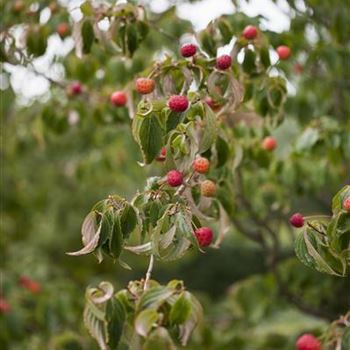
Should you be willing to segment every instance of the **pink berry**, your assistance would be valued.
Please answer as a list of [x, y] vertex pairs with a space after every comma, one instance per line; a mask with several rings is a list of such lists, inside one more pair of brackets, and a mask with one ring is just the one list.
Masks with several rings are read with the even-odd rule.
[[295, 213], [290, 217], [289, 221], [291, 225], [297, 228], [303, 227], [304, 223], [304, 217], [299, 213]]
[[213, 100], [210, 96], [206, 96], [204, 100], [205, 103], [214, 111], [216, 111], [220, 109], [221, 107], [218, 103]]
[[166, 148], [164, 147], [163, 146], [159, 154], [156, 158], [157, 161], [165, 161], [166, 157]]
[[126, 92], [120, 91], [116, 91], [111, 95], [110, 100], [112, 104], [119, 107], [124, 106], [126, 105], [127, 101], [127, 97], [125, 93]]
[[213, 231], [208, 227], [202, 227], [195, 230], [195, 235], [197, 239], [198, 243], [200, 247], [205, 247], [210, 245], [213, 239]]
[[343, 208], [350, 213], [350, 197], [349, 197], [345, 199], [343, 203]]
[[189, 102], [186, 96], [176, 95], [174, 95], [170, 97], [168, 101], [168, 106], [172, 111], [177, 112], [183, 112], [188, 108], [189, 104]]
[[262, 148], [265, 150], [269, 151], [273, 151], [277, 147], [277, 143], [276, 139], [270, 136], [269, 136], [265, 138], [264, 139], [262, 142]]
[[81, 94], [82, 92], [82, 87], [80, 83], [78, 82], [73, 82], [70, 87], [72, 94], [77, 95]]
[[197, 48], [194, 44], [185, 44], [181, 47], [180, 51], [181, 55], [186, 58], [194, 56], [196, 54]]
[[291, 49], [287, 46], [283, 45], [278, 47], [277, 48], [276, 50], [280, 60], [286, 60], [290, 57], [291, 53]]
[[245, 27], [243, 31], [243, 35], [247, 40], [251, 40], [256, 38], [257, 34], [257, 29], [256, 27], [252, 25], [249, 25]]
[[11, 311], [11, 306], [4, 298], [0, 297], [0, 313], [7, 313]]
[[216, 59], [216, 67], [221, 70], [225, 70], [231, 67], [232, 61], [232, 59], [230, 55], [222, 55]]
[[296, 345], [297, 350], [321, 350], [321, 345], [319, 341], [316, 337], [311, 334], [305, 334], [298, 338]]
[[141, 94], [150, 94], [155, 88], [155, 82], [153, 79], [147, 78], [138, 78], [136, 81], [135, 86], [136, 84], [136, 90]]
[[41, 291], [41, 287], [39, 283], [26, 276], [21, 276], [19, 280], [19, 282], [22, 286], [23, 287], [31, 292], [31, 293], [36, 294], [40, 292]]
[[167, 183], [172, 187], [176, 187], [180, 186], [183, 182], [183, 177], [182, 173], [176, 170], [172, 170], [167, 173]]

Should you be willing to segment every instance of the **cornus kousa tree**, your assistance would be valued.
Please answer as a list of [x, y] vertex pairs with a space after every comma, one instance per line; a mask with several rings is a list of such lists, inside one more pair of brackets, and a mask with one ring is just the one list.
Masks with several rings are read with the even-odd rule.
[[[137, 162], [140, 170], [150, 175], [128, 199], [114, 192], [96, 202], [83, 220], [81, 228], [82, 247], [68, 255], [74, 256], [94, 255], [99, 263], [109, 259], [125, 269], [133, 269], [128, 257], [135, 254], [143, 258], [144, 278], [130, 281], [121, 291], [114, 287], [116, 281], [104, 281], [86, 290], [83, 320], [88, 331], [102, 350], [123, 349], [174, 349], [182, 346], [191, 348], [192, 333], [204, 329], [206, 309], [186, 286], [186, 281], [174, 280], [158, 283], [152, 276], [157, 264], [171, 264], [191, 254], [215, 254], [233, 230], [259, 249], [267, 277], [248, 280], [246, 284], [234, 286], [228, 296], [234, 300], [230, 310], [241, 318], [247, 317], [246, 328], [256, 326], [277, 307], [290, 305], [303, 314], [332, 323], [321, 333], [305, 325], [292, 340], [295, 349], [346, 349], [350, 347], [349, 316], [335, 303], [328, 302], [327, 294], [333, 281], [341, 291], [350, 266], [350, 187], [345, 180], [338, 181], [333, 199], [328, 198], [320, 215], [305, 214], [301, 204], [315, 199], [322, 201], [317, 192], [317, 178], [323, 174], [328, 181], [347, 175], [343, 159], [349, 159], [349, 138], [337, 124], [324, 117], [300, 124], [285, 117], [299, 104], [289, 104], [287, 89], [291, 68], [299, 58], [298, 50], [313, 55], [307, 43], [293, 44], [288, 36], [261, 30], [256, 19], [250, 19], [239, 13], [219, 17], [198, 33], [187, 24], [178, 31], [161, 27], [156, 15], [132, 1], [120, 4], [86, 1], [78, 7], [80, 20], [69, 18], [69, 8], [57, 8], [52, 4], [33, 3], [28, 7], [17, 2], [12, 9], [14, 17], [33, 12], [31, 21], [18, 33], [9, 27], [1, 32], [1, 57], [8, 65], [24, 65], [34, 73], [43, 77], [59, 92], [47, 98], [57, 105], [41, 105], [40, 129], [33, 132], [41, 144], [46, 132], [61, 136], [79, 122], [91, 131], [95, 122], [112, 127], [117, 123], [127, 127], [139, 149]], [[38, 70], [34, 59], [45, 54], [49, 37], [54, 32], [62, 39], [68, 38], [75, 51], [63, 59], [67, 79], [55, 79]], [[217, 349], [252, 348], [249, 340], [234, 334], [218, 340]], [[257, 299], [276, 299], [276, 305], [267, 304], [253, 314], [249, 295]], [[312, 293], [301, 294], [300, 289], [315, 283], [320, 283], [320, 298], [315, 301]], [[170, 42], [167, 51], [147, 39], [155, 34]], [[275, 338], [271, 343], [251, 343], [258, 349], [282, 348]], [[50, 27], [35, 19], [46, 8], [50, 13]], [[236, 320], [229, 317], [222, 326], [222, 332], [239, 326]], [[20, 283], [37, 295], [42, 289], [23, 279]], [[333, 162], [334, 169], [321, 159], [326, 151]], [[205, 337], [196, 337], [192, 341], [205, 349]], [[304, 268], [294, 258], [295, 255], [307, 268], [298, 275], [296, 271]], [[231, 255], [230, 264], [240, 265], [239, 259]], [[309, 100], [305, 97], [300, 103], [306, 110]], [[292, 238], [295, 252], [286, 249]], [[312, 69], [322, 72], [322, 65], [318, 62]], [[9, 312], [6, 301], [2, 299], [2, 310]], [[303, 184], [306, 177], [316, 179], [310, 184]], [[92, 71], [95, 77], [93, 82], [86, 78]], [[298, 13], [298, 6], [290, 1], [290, 6]], [[112, 75], [120, 64], [122, 73]], [[17, 35], [23, 39], [19, 45]]]

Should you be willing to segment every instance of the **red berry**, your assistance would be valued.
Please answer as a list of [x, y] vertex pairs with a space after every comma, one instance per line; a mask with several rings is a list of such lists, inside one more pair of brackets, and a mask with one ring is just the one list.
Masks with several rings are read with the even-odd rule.
[[201, 185], [200, 190], [201, 188], [201, 194], [205, 197], [214, 197], [216, 193], [216, 185], [213, 181], [209, 180], [206, 180], [202, 182]]
[[163, 147], [160, 152], [160, 153], [156, 159], [158, 161], [165, 161], [166, 155], [166, 149], [167, 148]]
[[124, 106], [125, 106], [127, 102], [127, 98], [126, 94], [122, 91], [116, 91], [111, 95], [110, 100], [112, 104], [119, 107]]
[[278, 47], [277, 48], [276, 50], [280, 60], [286, 60], [290, 57], [291, 53], [290, 47], [283, 45]]
[[41, 287], [39, 283], [25, 276], [21, 276], [19, 280], [19, 281], [21, 285], [32, 293], [35, 294], [39, 293], [41, 289]]
[[208, 227], [202, 227], [195, 230], [195, 235], [199, 244], [200, 247], [205, 247], [211, 244], [211, 243], [213, 239], [213, 231]]
[[168, 101], [168, 106], [172, 111], [177, 112], [183, 112], [188, 108], [189, 102], [186, 96], [176, 95], [174, 95], [170, 97]]
[[11, 306], [4, 298], [0, 298], [0, 313], [9, 313], [7, 312], [11, 311]]
[[69, 33], [70, 30], [69, 25], [68, 23], [60, 23], [59, 25], [58, 23], [56, 30], [57, 32], [60, 36], [62, 38], [66, 37]]
[[183, 182], [183, 177], [182, 173], [176, 170], [172, 170], [167, 173], [167, 183], [172, 187], [176, 187], [180, 186]]
[[136, 81], [136, 90], [141, 94], [147, 94], [152, 93], [155, 87], [155, 82], [153, 79], [147, 78], [138, 78]]
[[272, 151], [277, 147], [277, 143], [276, 139], [270, 136], [265, 138], [264, 139], [262, 142], [262, 147], [263, 149], [268, 151]]
[[249, 25], [245, 27], [243, 31], [243, 35], [247, 40], [251, 40], [256, 38], [257, 34], [257, 28], [255, 26]]
[[229, 68], [231, 68], [230, 67], [232, 63], [232, 59], [230, 55], [222, 55], [216, 59], [216, 67], [221, 70], [225, 70]]
[[319, 341], [316, 337], [311, 334], [305, 334], [298, 338], [296, 345], [297, 350], [321, 350], [321, 345]]
[[78, 82], [73, 82], [70, 87], [70, 90], [73, 95], [78, 95], [82, 93], [82, 87], [80, 83]]
[[203, 157], [198, 157], [194, 160], [193, 165], [193, 169], [197, 172], [203, 174], [208, 172], [210, 164], [209, 160]]
[[24, 6], [25, 6], [23, 1], [21, 0], [16, 0], [13, 4], [12, 8], [13, 12], [18, 13], [22, 12], [24, 8]]
[[302, 74], [304, 70], [304, 68], [300, 63], [296, 63], [293, 68], [294, 72], [297, 74]]
[[343, 208], [350, 213], [350, 197], [349, 197], [345, 199], [343, 203]]
[[299, 213], [295, 213], [290, 217], [289, 221], [291, 225], [297, 228], [303, 227], [304, 223], [304, 217]]
[[191, 57], [195, 55], [197, 50], [197, 47], [195, 45], [191, 44], [185, 44], [181, 47], [180, 52], [182, 56], [188, 58], [186, 57]]
[[214, 101], [210, 96], [206, 96], [204, 100], [207, 105], [214, 111], [216, 111], [220, 109], [222, 107]]

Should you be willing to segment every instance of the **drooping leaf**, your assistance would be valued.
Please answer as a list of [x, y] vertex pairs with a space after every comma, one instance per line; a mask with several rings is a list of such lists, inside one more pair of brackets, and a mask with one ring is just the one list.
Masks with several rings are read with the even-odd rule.
[[135, 322], [135, 329], [138, 334], [144, 337], [147, 337], [152, 328], [153, 328], [159, 317], [159, 315], [155, 309], [149, 309], [149, 308], [140, 312], [137, 316]]
[[178, 325], [183, 323], [187, 320], [190, 315], [192, 308], [191, 301], [187, 293], [183, 292], [172, 306], [170, 311], [169, 318], [171, 324], [175, 324]]
[[141, 310], [149, 308], [153, 308], [156, 309], [167, 300], [167, 298], [171, 296], [175, 291], [169, 288], [161, 286], [153, 288], [151, 288], [146, 290], [142, 295], [138, 302], [138, 309]]
[[203, 129], [203, 131], [199, 146], [199, 152], [202, 153], [206, 151], [213, 145], [216, 140], [216, 139], [218, 132], [218, 127], [216, 119], [216, 116], [210, 107], [206, 104], [204, 106], [205, 112], [203, 120], [204, 125], [202, 131]]
[[152, 162], [154, 158], [158, 156], [161, 149], [163, 145], [162, 136], [163, 136], [163, 132], [161, 127], [157, 115], [152, 114], [143, 118], [139, 127], [137, 138], [139, 145], [141, 149], [145, 164], [148, 164]]
[[162, 327], [158, 327], [157, 329], [153, 331], [147, 339], [143, 347], [143, 350], [176, 350], [176, 348], [167, 329]]
[[85, 19], [83, 23], [81, 28], [82, 42], [82, 51], [85, 55], [86, 54], [90, 53], [91, 49], [93, 43], [95, 38], [93, 26], [90, 19]]
[[107, 302], [106, 309], [106, 318], [107, 326], [106, 326], [107, 344], [113, 349], [117, 349], [123, 331], [126, 315], [126, 311], [124, 305], [117, 296], [111, 299]]

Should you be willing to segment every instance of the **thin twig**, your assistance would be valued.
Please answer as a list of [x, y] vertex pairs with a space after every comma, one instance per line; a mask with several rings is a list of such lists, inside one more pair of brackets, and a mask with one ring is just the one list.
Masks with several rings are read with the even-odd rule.
[[146, 290], [148, 286], [149, 281], [151, 277], [152, 272], [154, 264], [154, 255], [152, 254], [151, 253], [150, 258], [149, 265], [146, 274], [144, 284], [143, 290]]

